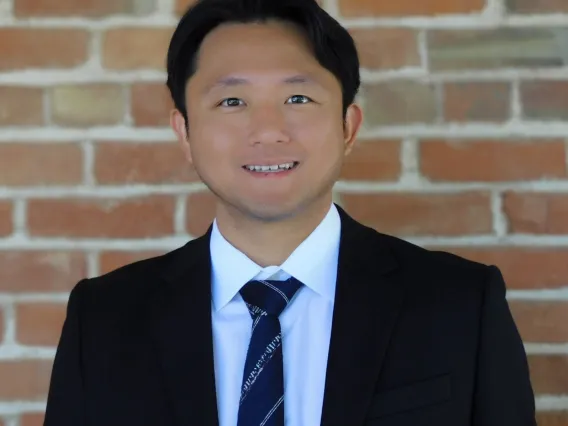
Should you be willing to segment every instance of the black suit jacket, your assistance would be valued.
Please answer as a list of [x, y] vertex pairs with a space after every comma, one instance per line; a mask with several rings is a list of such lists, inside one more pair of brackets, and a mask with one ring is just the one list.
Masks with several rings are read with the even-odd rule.
[[[445, 253], [428, 251], [398, 239], [381, 234], [358, 223], [339, 208], [342, 225], [336, 297], [321, 426], [535, 426], [535, 408], [525, 351], [505, 298], [505, 284], [498, 269], [476, 263]], [[212, 342], [209, 239], [210, 229], [205, 235], [166, 255], [132, 264], [101, 277], [82, 281], [71, 292], [66, 319], [54, 363], [44, 426], [218, 426]]]

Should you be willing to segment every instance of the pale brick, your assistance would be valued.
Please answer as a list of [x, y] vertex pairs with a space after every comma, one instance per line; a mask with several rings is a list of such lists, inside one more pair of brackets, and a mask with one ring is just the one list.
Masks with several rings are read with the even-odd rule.
[[52, 119], [56, 124], [64, 126], [83, 127], [101, 125], [117, 125], [122, 123], [124, 119], [125, 109], [125, 100], [122, 87], [117, 85], [107, 84], [91, 85], [61, 86], [53, 89], [51, 95]]
[[375, 126], [413, 124], [418, 123], [433, 124], [437, 118], [436, 94], [433, 85], [412, 81], [393, 81], [395, 82], [371, 84], [364, 85], [362, 90], [365, 102], [365, 113], [367, 125]]
[[478, 69], [519, 68], [545, 67], [546, 68], [563, 66], [566, 61], [566, 50], [563, 42], [566, 29], [550, 27], [551, 28], [506, 28], [475, 30], [449, 30], [431, 31], [428, 36], [428, 47], [430, 68], [434, 71]]

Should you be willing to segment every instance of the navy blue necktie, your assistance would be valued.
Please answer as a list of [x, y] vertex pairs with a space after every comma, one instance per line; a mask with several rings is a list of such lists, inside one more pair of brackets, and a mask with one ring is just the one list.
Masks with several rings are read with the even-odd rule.
[[302, 285], [296, 278], [291, 278], [285, 281], [251, 281], [242, 288], [240, 293], [246, 303], [253, 321], [251, 338], [245, 364], [238, 417], [238, 426], [284, 426], [284, 395], [282, 339], [279, 316]]

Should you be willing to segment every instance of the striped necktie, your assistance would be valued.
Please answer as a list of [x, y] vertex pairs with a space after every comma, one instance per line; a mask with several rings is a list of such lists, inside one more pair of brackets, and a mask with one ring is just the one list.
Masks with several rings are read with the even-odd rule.
[[248, 282], [241, 290], [241, 294], [248, 308], [253, 321], [251, 339], [245, 363], [238, 418], [238, 426], [284, 426], [284, 393], [282, 339], [279, 317], [303, 284], [294, 278], [284, 281], [262, 280]]

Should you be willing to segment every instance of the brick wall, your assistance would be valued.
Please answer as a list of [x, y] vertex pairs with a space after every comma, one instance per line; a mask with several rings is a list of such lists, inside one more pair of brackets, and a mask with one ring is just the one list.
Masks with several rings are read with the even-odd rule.
[[[351, 29], [361, 49], [364, 85], [361, 96], [367, 118], [360, 145], [349, 160], [337, 189], [337, 201], [361, 221], [424, 246], [446, 249], [475, 260], [500, 265], [508, 281], [510, 302], [528, 350], [542, 426], [568, 426], [568, 0], [324, 0], [325, 7]], [[69, 290], [82, 276], [95, 276], [132, 261], [174, 249], [205, 229], [212, 214], [212, 200], [185, 164], [167, 126], [170, 101], [164, 88], [164, 53], [178, 13], [185, 5], [175, 0], [0, 0], [0, 426], [40, 426], [47, 387]]]

